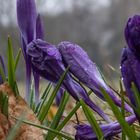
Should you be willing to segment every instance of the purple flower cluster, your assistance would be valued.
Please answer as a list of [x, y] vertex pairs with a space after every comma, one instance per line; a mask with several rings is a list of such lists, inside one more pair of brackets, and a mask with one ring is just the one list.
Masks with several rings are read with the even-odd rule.
[[[126, 88], [126, 92], [131, 102], [135, 107], [136, 105], [136, 100], [132, 87], [132, 83], [134, 83], [140, 93], [140, 80], [139, 82], [140, 76], [140, 41], [140, 16], [138, 15], [136, 15], [134, 16], [128, 20], [125, 30], [125, 36], [127, 44], [127, 48], [126, 46], [123, 50], [121, 62], [121, 71], [124, 84], [125, 88]], [[137, 119], [140, 121], [140, 117], [136, 112]]]
[[[81, 85], [78, 81], [77, 81], [72, 77], [74, 76], [81, 82], [89, 88], [101, 99], [105, 101], [104, 97], [101, 91], [101, 87], [107, 92], [112, 99], [116, 105], [121, 106], [121, 100], [115, 96], [114, 92], [107, 84], [103, 79], [95, 63], [93, 63], [86, 53], [81, 47], [76, 44], [69, 42], [65, 41], [61, 42], [57, 45], [54, 45], [45, 41], [44, 40], [43, 29], [39, 14], [37, 14], [35, 2], [34, 0], [17, 0], [17, 16], [21, 37], [22, 50], [24, 55], [26, 66], [26, 83], [27, 87], [26, 94], [26, 100], [29, 96], [31, 83], [31, 75], [35, 76], [34, 77], [36, 99], [37, 103], [39, 99], [39, 78], [40, 76], [56, 84], [68, 66], [70, 66], [69, 70], [62, 84], [62, 88], [68, 91], [69, 94], [76, 100], [83, 99], [86, 104], [92, 109], [96, 112], [105, 120], [110, 123], [100, 126], [106, 139], [113, 135], [117, 134], [121, 131], [121, 127], [118, 122], [112, 122], [108, 116], [90, 99], [86, 91]], [[131, 82], [134, 82], [139, 89], [140, 85], [138, 81], [140, 75], [139, 74], [139, 56], [137, 52], [139, 47], [139, 28], [137, 25], [139, 21], [139, 16], [135, 16], [136, 22], [133, 18], [129, 20], [125, 31], [128, 47], [124, 49], [123, 56], [122, 54], [121, 70], [124, 81], [124, 85], [132, 103], [136, 104], [131, 89]], [[91, 127], [87, 125], [78, 125], [76, 128], [77, 132], [75, 138], [78, 140], [93, 140], [97, 138]], [[131, 125], [135, 120], [135, 116], [133, 115], [125, 119]], [[125, 104], [125, 109], [130, 112], [134, 113], [129, 105]], [[60, 101], [60, 93], [57, 99]]]

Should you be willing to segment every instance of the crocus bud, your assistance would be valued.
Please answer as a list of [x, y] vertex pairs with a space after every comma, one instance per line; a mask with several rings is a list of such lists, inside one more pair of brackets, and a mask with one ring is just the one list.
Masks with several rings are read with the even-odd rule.
[[[35, 72], [44, 78], [52, 82], [57, 83], [60, 78], [65, 71], [66, 70], [64, 65], [63, 64], [61, 55], [59, 51], [55, 46], [44, 41], [40, 39], [39, 39], [32, 41], [27, 47], [27, 53], [31, 60], [32, 67]], [[92, 102], [85, 90], [81, 87], [79, 83], [78, 83], [71, 77], [69, 73], [67, 73], [62, 86], [70, 93], [72, 97], [78, 101], [79, 99], [83, 99], [88, 106], [90, 107], [95, 111], [107, 121], [109, 122], [110, 120], [108, 116], [95, 104]]]
[[130, 18], [129, 19], [125, 28], [125, 38], [127, 42], [129, 48], [134, 51], [140, 53], [140, 15], [136, 15]]
[[58, 47], [59, 47], [60, 52], [62, 55], [65, 65], [70, 65], [70, 71], [82, 82], [88, 87], [92, 89], [94, 90], [92, 91], [97, 91], [99, 97], [103, 98], [103, 96], [100, 92], [100, 88], [102, 87], [107, 88], [107, 86], [103, 80], [101, 74], [100, 74], [98, 69], [95, 64], [96, 63], [93, 63], [87, 54], [81, 47], [76, 44], [69, 42], [65, 42], [67, 41], [59, 43]]
[[[101, 88], [103, 88], [110, 96], [116, 105], [121, 106], [121, 100], [117, 98], [114, 94], [114, 93], [110, 87], [106, 84], [101, 75], [95, 63], [93, 63], [87, 54], [81, 47], [76, 44], [69, 42], [64, 41], [66, 42], [61, 42], [58, 46], [64, 62], [66, 66], [70, 65], [70, 70], [72, 74], [80, 80], [80, 82], [81, 82], [91, 89], [92, 89], [95, 94], [102, 99], [104, 99], [104, 98], [101, 92]], [[130, 107], [127, 105], [125, 105], [125, 108], [129, 111], [131, 112], [132, 111]]]
[[[90, 126], [86, 124], [81, 124], [83, 125], [77, 125], [76, 128], [76, 132], [75, 139], [78, 140], [98, 140], [98, 139], [91, 126]], [[104, 138], [108, 140], [111, 140], [113, 136], [114, 136], [118, 134], [122, 131], [120, 124], [116, 121], [114, 122], [112, 122], [108, 124], [104, 124], [100, 125], [100, 127], [104, 135]], [[126, 117], [126, 121], [131, 125], [135, 120], [136, 122], [136, 118], [135, 115], [131, 115], [133, 116]]]

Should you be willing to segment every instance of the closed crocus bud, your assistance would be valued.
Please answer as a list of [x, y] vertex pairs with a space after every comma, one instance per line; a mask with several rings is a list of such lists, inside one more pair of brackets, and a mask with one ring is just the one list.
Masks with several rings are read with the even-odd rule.
[[[66, 66], [70, 65], [70, 70], [72, 74], [80, 80], [80, 82], [81, 82], [91, 89], [92, 89], [95, 94], [102, 99], [104, 99], [103, 95], [101, 92], [101, 88], [102, 88], [109, 94], [112, 99], [116, 104], [116, 105], [121, 106], [121, 102], [114, 94], [113, 90], [106, 84], [101, 75], [95, 63], [93, 63], [87, 54], [81, 47], [76, 44], [69, 42], [63, 41], [65, 42], [61, 42], [58, 46], [60, 52], [62, 56], [64, 62]], [[127, 104], [125, 107], [128, 111], [132, 112], [132, 110]]]
[[[27, 47], [27, 53], [31, 59], [31, 62], [33, 70], [38, 74], [44, 78], [52, 82], [57, 83], [60, 78], [65, 71], [66, 70], [64, 65], [63, 64], [61, 55], [59, 51], [55, 46], [44, 41], [40, 39], [39, 39], [32, 41]], [[78, 101], [80, 98], [84, 100], [86, 104], [90, 107], [95, 111], [107, 121], [109, 122], [110, 120], [108, 116], [96, 105], [92, 102], [87, 93], [81, 86], [81, 85], [74, 80], [70, 75], [69, 72], [68, 72], [63, 82], [63, 84], [62, 86], [70, 93], [72, 97]]]
[[92, 89], [93, 89], [93, 91], [97, 92], [98, 96], [101, 98], [103, 98], [103, 96], [100, 92], [100, 88], [103, 87], [104, 87], [106, 90], [107, 86], [103, 80], [103, 79], [100, 73], [99, 72], [98, 68], [97, 68], [95, 63], [93, 63], [87, 54], [81, 47], [76, 44], [69, 42], [64, 41], [66, 42], [62, 42], [58, 45], [60, 52], [62, 55], [64, 62], [67, 65], [65, 66], [70, 65], [70, 71], [82, 82], [87, 86]]
[[[90, 126], [86, 124], [81, 124], [83, 125], [77, 125], [76, 128], [76, 132], [75, 139], [78, 140], [98, 140], [98, 139], [96, 135], [91, 126]], [[104, 124], [100, 125], [100, 127], [103, 133], [105, 139], [110, 140], [114, 137], [113, 136], [117, 135], [118, 134], [122, 131], [120, 124], [116, 121], [114, 122], [112, 122], [108, 124]], [[130, 125], [136, 121], [135, 115], [131, 115], [133, 116], [126, 117], [126, 120]]]
[[[121, 72], [123, 81], [126, 91], [127, 94], [131, 102], [135, 107], [136, 105], [135, 94], [133, 92], [132, 87], [132, 83], [134, 83], [140, 93], [140, 80], [139, 82], [140, 76], [140, 59], [138, 55], [137, 55], [132, 51], [128, 48], [124, 48], [123, 50], [121, 62]], [[138, 117], [139, 122], [140, 120], [139, 114], [138, 116], [136, 112], [137, 117]]]
[[130, 18], [129, 19], [125, 28], [125, 38], [127, 42], [129, 48], [134, 51], [140, 53], [140, 15], [136, 15]]

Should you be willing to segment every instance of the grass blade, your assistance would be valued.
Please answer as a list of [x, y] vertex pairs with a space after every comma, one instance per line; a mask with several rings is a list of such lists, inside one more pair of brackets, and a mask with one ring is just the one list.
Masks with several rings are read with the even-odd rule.
[[6, 94], [2, 92], [0, 92], [0, 105], [1, 111], [8, 119], [8, 98], [7, 94]]
[[137, 88], [133, 82], [132, 84], [132, 90], [134, 93], [135, 100], [136, 104], [136, 108], [135, 106], [134, 109], [139, 115], [140, 117], [140, 109], [139, 111], [140, 107], [140, 94]]
[[0, 66], [0, 76], [1, 76], [3, 81], [5, 82], [6, 80], [6, 76], [3, 69], [1, 63]]
[[16, 124], [12, 127], [6, 139], [7, 140], [14, 140], [18, 131], [19, 130], [21, 125], [22, 125], [22, 123], [21, 119], [19, 119]]
[[102, 130], [101, 130], [99, 125], [98, 124], [91, 111], [84, 102], [83, 100], [80, 100], [80, 102], [82, 106], [84, 112], [87, 119], [91, 125], [93, 130], [96, 134], [96, 135], [99, 140], [103, 138], [103, 135]]
[[10, 37], [8, 37], [8, 48], [7, 53], [8, 57], [7, 55], [8, 59], [8, 82], [12, 89], [14, 90], [15, 74], [14, 76], [14, 57], [13, 52], [12, 45]]
[[47, 103], [43, 108], [41, 113], [40, 113], [39, 117], [38, 117], [41, 123], [43, 122], [46, 116], [47, 115], [50, 108], [53, 102], [54, 98], [55, 98], [57, 93], [58, 93], [58, 89], [59, 90], [64, 79], [69, 69], [69, 66], [64, 73], [62, 75], [59, 81], [58, 82], [58, 83], [55, 88]]
[[41, 101], [37, 106], [35, 112], [37, 114], [37, 118], [40, 114], [42, 109], [49, 94], [52, 87], [52, 85], [50, 82], [42, 95], [41, 100]]
[[[63, 96], [60, 104], [57, 112], [50, 126], [50, 128], [55, 129], [56, 129], [60, 121], [63, 114], [64, 110], [69, 98], [69, 94], [65, 92], [64, 91], [64, 95]], [[52, 136], [52, 135], [53, 134], [48, 132], [46, 139], [47, 140], [47, 139], [51, 140]]]
[[21, 49], [19, 49], [18, 53], [15, 59], [14, 68], [14, 72], [15, 72], [18, 64], [21, 53]]
[[[122, 115], [124, 118], [125, 120], [125, 101], [124, 92], [122, 84], [122, 81], [120, 79], [120, 92], [122, 105], [121, 107], [121, 111]], [[122, 140], [126, 140], [126, 135], [124, 131], [122, 129]]]
[[63, 133], [56, 130], [50, 128], [42, 125], [38, 125], [28, 121], [16, 118], [17, 117], [12, 117], [15, 118], [17, 120], [19, 120], [24, 123], [29, 125], [33, 125], [32, 126], [40, 128], [51, 132], [64, 138], [68, 140], [74, 140], [74, 139], [67, 135]]
[[[56, 129], [57, 131], [61, 131], [63, 128], [69, 121], [72, 117], [74, 114], [75, 116], [76, 111], [80, 108], [81, 104], [80, 102], [77, 102], [76, 105], [72, 110], [67, 116], [68, 117], [64, 118], [64, 120], [60, 123]], [[51, 139], [54, 139], [56, 136], [57, 135], [53, 135]], [[88, 93], [90, 95], [92, 93], [91, 89]]]
[[123, 130], [128, 137], [130, 139], [137, 140], [136, 136], [134, 131], [125, 120], [120, 111], [114, 103], [111, 98], [106, 92], [105, 90], [101, 88], [101, 90], [107, 102], [110, 106], [112, 111], [113, 111], [114, 114], [121, 126]]

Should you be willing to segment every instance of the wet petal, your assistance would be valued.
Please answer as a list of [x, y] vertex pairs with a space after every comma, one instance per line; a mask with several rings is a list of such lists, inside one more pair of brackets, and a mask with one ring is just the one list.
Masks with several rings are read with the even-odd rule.
[[[100, 90], [102, 88], [109, 94], [112, 99], [116, 104], [116, 105], [121, 106], [121, 100], [117, 98], [112, 89], [106, 84], [97, 67], [91, 60], [87, 54], [81, 47], [76, 44], [69, 42], [63, 41], [65, 42], [61, 42], [58, 46], [64, 62], [66, 66], [70, 65], [70, 69], [71, 73], [80, 80], [80, 82], [84, 83], [86, 86], [93, 90], [94, 93], [102, 99], [104, 99], [104, 98]], [[132, 112], [132, 109], [127, 105], [125, 105], [125, 107], [128, 111]]]
[[[63, 64], [61, 55], [58, 49], [53, 45], [39, 39], [37, 39], [29, 44], [27, 48], [27, 53], [31, 58], [32, 67], [35, 72], [46, 79], [56, 83], [60, 78], [63, 73], [64, 73], [65, 69], [64, 65]], [[71, 95], [74, 99], [78, 100], [81, 98], [84, 100], [87, 105], [88, 105], [101, 116], [107, 121], [110, 121], [108, 116], [97, 106], [93, 103], [86, 92], [77, 82], [73, 80], [69, 73], [68, 72], [64, 81], [63, 80], [63, 85], [65, 88]]]

